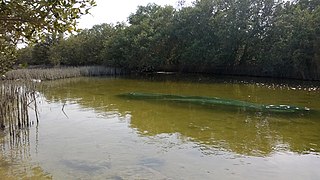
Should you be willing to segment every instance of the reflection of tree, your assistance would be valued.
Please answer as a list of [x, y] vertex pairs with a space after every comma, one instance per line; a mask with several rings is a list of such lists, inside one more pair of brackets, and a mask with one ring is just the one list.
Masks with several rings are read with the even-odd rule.
[[[10, 134], [1, 134], [0, 137], [0, 177], [4, 179], [53, 179], [50, 175], [44, 172], [42, 168], [36, 165], [30, 163], [31, 158], [30, 145], [30, 138], [29, 129], [27, 128], [25, 129], [17, 130]], [[36, 139], [38, 136], [36, 134]], [[36, 141], [37, 143], [37, 138]]]
[[148, 131], [150, 135], [179, 132], [184, 136], [192, 138], [195, 141], [207, 146], [227, 149], [236, 153], [257, 156], [266, 156], [274, 152], [281, 150], [287, 150], [299, 153], [319, 152], [320, 150], [316, 145], [320, 142], [319, 136], [315, 134], [320, 130], [319, 124], [314, 122], [316, 119], [310, 119], [302, 117], [292, 117], [276, 115], [263, 114], [252, 112], [247, 112], [240, 109], [234, 109], [233, 111], [215, 107], [215, 109], [204, 109], [198, 106], [170, 104], [158, 104], [152, 107], [149, 103], [145, 103], [145, 107], [139, 108], [143, 111], [137, 110], [132, 111], [131, 126], [142, 132]]
[[[178, 133], [199, 144], [206, 150], [210, 149], [215, 150], [220, 148], [240, 154], [256, 156], [267, 156], [274, 152], [281, 151], [290, 151], [299, 153], [320, 152], [318, 145], [320, 142], [320, 138], [317, 134], [320, 129], [320, 124], [316, 122], [317, 116], [278, 115], [272, 114], [264, 114], [257, 112], [249, 112], [239, 108], [212, 107], [208, 108], [194, 105], [164, 102], [150, 101], [139, 101], [120, 99], [114, 95], [126, 92], [135, 91], [144, 91], [164, 93], [173, 93], [177, 91], [187, 93], [201, 93], [203, 91], [199, 85], [193, 87], [190, 83], [180, 83], [178, 87], [173, 83], [167, 86], [166, 82], [152, 82], [118, 79], [101, 80], [103, 79], [87, 79], [70, 80], [66, 81], [56, 81], [57, 85], [46, 88], [42, 91], [47, 100], [58, 101], [73, 100], [85, 108], [94, 108], [98, 113], [119, 112], [122, 114], [131, 113], [131, 127], [136, 129], [143, 135], [154, 136], [158, 134], [173, 133]], [[262, 94], [266, 94], [263, 98], [267, 101], [268, 97], [272, 96], [272, 101], [283, 101], [276, 93], [267, 95], [274, 90], [266, 90], [252, 86], [251, 92], [252, 96], [259, 96], [254, 94], [257, 91]], [[232, 96], [245, 96], [244, 91], [249, 90], [238, 85]], [[296, 92], [291, 92], [283, 90], [279, 94], [288, 93], [292, 95], [300, 95]], [[222, 85], [220, 89], [215, 89], [215, 91], [226, 91], [227, 85]], [[209, 88], [206, 84], [202, 88]], [[164, 90], [164, 87], [170, 87]], [[177, 87], [180, 89], [173, 89]]]
[[[207, 153], [209, 148], [226, 149], [240, 154], [265, 156], [273, 152], [273, 147], [282, 142], [280, 137], [269, 128], [267, 117], [260, 117], [254, 114], [249, 114], [240, 111], [236, 112], [225, 111], [215, 112], [208, 110], [204, 110], [198, 107], [189, 106], [189, 112], [184, 110], [184, 107], [172, 109], [172, 106], [167, 104], [163, 111], [166, 113], [159, 113], [151, 109], [140, 113], [139, 111], [132, 112], [131, 126], [142, 132], [148, 132], [149, 135], [154, 135], [164, 133], [169, 133], [178, 132], [184, 136], [189, 137], [194, 141], [206, 147]], [[167, 118], [168, 113], [169, 114], [176, 117]], [[224, 115], [226, 113], [230, 113], [229, 117]]]

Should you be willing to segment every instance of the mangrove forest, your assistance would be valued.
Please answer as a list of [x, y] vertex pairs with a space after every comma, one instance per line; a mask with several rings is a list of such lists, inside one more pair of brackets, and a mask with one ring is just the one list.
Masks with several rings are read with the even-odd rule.
[[270, 77], [291, 78], [309, 80], [320, 80], [320, 1], [314, 0], [279, 1], [269, 0], [232, 0], [228, 1], [214, 0], [199, 0], [188, 6], [181, 2], [180, 6], [175, 8], [171, 6], [161, 6], [154, 4], [138, 7], [135, 13], [130, 14], [127, 22], [115, 24], [104, 24], [96, 25], [89, 29], [85, 29], [76, 34], [66, 36], [61, 33], [54, 33], [48, 34], [40, 41], [18, 51], [18, 58], [17, 63], [24, 67], [30, 65], [64, 66], [103, 65], [110, 67], [116, 67], [131, 72], [143, 73], [147, 72], [168, 71], [217, 74], [256, 76]]
[[[179, 0], [176, 6], [167, 5], [163, 6], [152, 3], [137, 7], [124, 22], [98, 24], [88, 29], [78, 29], [78, 21], [82, 15], [88, 15], [94, 7], [107, 2], [102, 0], [0, 0], [0, 179], [158, 179], [237, 179], [241, 180], [298, 179], [320, 179], [320, 120], [320, 0], [194, 0], [190, 5], [184, 0]], [[108, 1], [108, 5], [113, 7], [115, 1]]]

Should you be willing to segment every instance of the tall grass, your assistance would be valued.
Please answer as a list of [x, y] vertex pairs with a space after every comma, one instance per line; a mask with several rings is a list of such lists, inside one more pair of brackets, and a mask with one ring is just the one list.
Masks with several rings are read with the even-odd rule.
[[9, 80], [26, 79], [47, 80], [51, 80], [68, 78], [86, 76], [102, 76], [113, 75], [111, 76], [119, 75], [123, 73], [120, 69], [101, 66], [85, 66], [81, 67], [66, 67], [58, 68], [36, 69], [22, 69], [14, 70], [10, 71], [5, 74], [5, 79]]
[[33, 123], [30, 121], [28, 112], [32, 105], [34, 110], [36, 114], [37, 121], [38, 123], [38, 116], [36, 100], [36, 94], [35, 87], [34, 83], [30, 82], [5, 81], [4, 81], [0, 81], [0, 126], [2, 130], [8, 129], [10, 135], [14, 135], [16, 130], [28, 127]]

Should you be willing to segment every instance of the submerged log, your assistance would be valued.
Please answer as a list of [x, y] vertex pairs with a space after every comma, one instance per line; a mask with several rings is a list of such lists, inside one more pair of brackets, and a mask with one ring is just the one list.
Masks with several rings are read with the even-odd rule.
[[244, 101], [228, 99], [221, 98], [215, 97], [191, 96], [174, 95], [166, 94], [156, 94], [148, 93], [133, 92], [129, 93], [121, 94], [118, 96], [131, 99], [154, 100], [167, 101], [176, 102], [187, 103], [211, 106], [217, 105], [222, 106], [237, 107], [244, 108], [247, 110], [253, 110], [267, 112], [291, 113], [300, 112], [306, 112], [310, 111], [310, 109], [306, 107], [302, 107], [287, 105], [273, 105], [271, 104], [267, 105], [248, 102]]

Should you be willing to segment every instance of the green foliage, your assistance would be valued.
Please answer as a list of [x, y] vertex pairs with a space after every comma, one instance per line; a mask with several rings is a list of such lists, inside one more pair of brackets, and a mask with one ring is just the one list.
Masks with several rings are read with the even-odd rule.
[[12, 45], [6, 42], [1, 42], [1, 38], [0, 40], [1, 44], [0, 45], [0, 75], [1, 75], [8, 71], [9, 69], [14, 63], [13, 64], [15, 57], [15, 47]]
[[316, 32], [319, 26], [319, 17], [317, 14], [317, 10], [319, 10], [320, 6], [313, 7], [312, 2], [310, 7], [306, 6], [305, 1], [301, 1], [296, 4], [286, 4], [277, 10], [274, 14], [272, 25], [264, 44], [266, 48], [261, 51], [262, 61], [261, 68], [269, 67], [269, 71], [276, 76], [285, 77], [291, 77], [305, 79], [319, 79], [319, 63], [316, 57], [317, 47], [316, 45], [319, 41], [319, 33]]
[[68, 31], [70, 32], [76, 28], [76, 20], [80, 18], [80, 15], [87, 14], [90, 8], [95, 5], [95, 0], [27, 0], [29, 1], [21, 0], [15, 0], [13, 1], [1, 1], [0, 5], [1, 9], [0, 14], [0, 22], [1, 38], [7, 37], [9, 41], [15, 43], [22, 38], [26, 40], [32, 40], [37, 39], [43, 37], [42, 34], [43, 30], [49, 33], [56, 32], [63, 32]]
[[34, 64], [32, 55], [33, 53], [32, 54], [33, 50], [33, 47], [29, 46], [22, 48], [17, 51], [17, 55], [16, 64], [23, 64], [27, 65], [30, 64]]
[[144, 7], [140, 6], [135, 14], [130, 14], [129, 19], [130, 27], [122, 25], [117, 26], [115, 36], [108, 40], [105, 45], [106, 49], [105, 54], [107, 59], [115, 65], [121, 67], [140, 72], [153, 71], [170, 63], [170, 28], [171, 30], [173, 16], [175, 11], [173, 7], [169, 6], [162, 7], [154, 4], [150, 4]]
[[51, 34], [60, 33], [67, 31], [72, 32], [76, 27], [76, 21], [82, 14], [88, 14], [88, 10], [95, 5], [95, 0], [27, 0], [16, 0], [6, 1], [2, 0], [0, 3], [0, 40], [1, 60], [0, 73], [7, 71], [13, 63], [14, 58], [12, 55], [12, 51], [18, 42], [34, 42], [40, 40], [45, 40], [46, 36], [44, 35], [47, 33]]
[[41, 56], [43, 61], [49, 59], [46, 63], [57, 65], [79, 65], [102, 64], [117, 67], [136, 72], [149, 72], [167, 70], [171, 71], [216, 73], [246, 75], [310, 79], [320, 79], [320, 4], [318, 0], [277, 1], [272, 0], [197, 0], [190, 6], [184, 6], [181, 0], [179, 9], [175, 9], [171, 6], [160, 6], [153, 4], [138, 7], [137, 11], [128, 17], [128, 24], [118, 24], [114, 26], [106, 24], [98, 25], [55, 43], [48, 48], [42, 44], [33, 47], [33, 51], [37, 51], [33, 60], [41, 62], [37, 55]]
[[217, 41], [216, 29], [212, 27], [213, 11], [213, 1], [209, 0], [205, 0], [203, 1], [197, 1], [193, 7], [183, 7], [180, 11], [176, 13], [174, 21], [174, 27], [172, 33], [175, 40], [175, 52], [174, 61], [178, 67], [182, 70], [187, 69], [193, 69], [193, 71], [200, 71], [204, 68], [214, 66], [212, 65], [219, 62], [213, 60], [216, 54], [218, 42]]
[[60, 39], [59, 43], [55, 44], [50, 47], [49, 54], [49, 60], [51, 64], [56, 65], [78, 66], [79, 65], [96, 65], [103, 64], [104, 60], [102, 52], [104, 48], [104, 44], [113, 34], [115, 30], [113, 26], [107, 24], [95, 25], [92, 29], [86, 29], [82, 31], [77, 35], [73, 35], [66, 39]]

